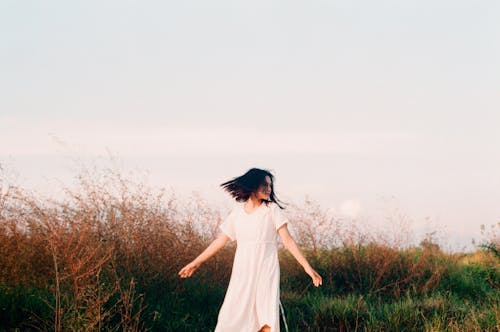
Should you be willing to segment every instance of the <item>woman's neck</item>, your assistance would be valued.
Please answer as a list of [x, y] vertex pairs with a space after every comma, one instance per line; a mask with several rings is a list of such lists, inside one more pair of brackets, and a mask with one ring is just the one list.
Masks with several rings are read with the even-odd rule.
[[262, 201], [259, 199], [253, 196], [250, 196], [246, 203], [246, 206], [249, 208], [257, 207], [261, 205], [259, 204], [262, 204]]

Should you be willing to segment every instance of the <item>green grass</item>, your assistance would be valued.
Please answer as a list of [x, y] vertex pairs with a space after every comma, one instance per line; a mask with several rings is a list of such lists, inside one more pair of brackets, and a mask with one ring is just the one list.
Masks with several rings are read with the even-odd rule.
[[[445, 271], [433, 290], [422, 291], [415, 285], [422, 285], [429, 276], [424, 273], [404, 287], [404, 293], [393, 292], [366, 292], [370, 288], [365, 284], [357, 286], [351, 283], [346, 288], [342, 280], [334, 276], [330, 277], [323, 270], [324, 285], [320, 288], [311, 287], [309, 277], [299, 270], [282, 272], [281, 298], [290, 331], [480, 331], [498, 331], [500, 326], [500, 290], [493, 285], [492, 278], [498, 280], [498, 270], [487, 265], [454, 263], [441, 259], [435, 264], [446, 265]], [[205, 271], [188, 279], [162, 278], [148, 284], [146, 278], [135, 290], [136, 297], [144, 299], [141, 308], [139, 330], [160, 331], [208, 331], [215, 327], [218, 312], [223, 300], [228, 280], [212, 280], [209, 266]], [[49, 326], [53, 320], [53, 312], [47, 303], [53, 303], [53, 294], [45, 289], [14, 287], [0, 287], [0, 330], [12, 331], [16, 328], [28, 331], [30, 326]], [[114, 316], [103, 329], [111, 331], [120, 329], [120, 316]], [[73, 323], [66, 321], [66, 327], [77, 330], [84, 327], [74, 314]], [[405, 275], [406, 271], [391, 272], [391, 278], [398, 279]], [[350, 271], [342, 271], [344, 275], [360, 273], [357, 267]], [[106, 305], [111, 308], [118, 297], [112, 297]], [[366, 280], [370, 280], [370, 271], [364, 271]], [[329, 279], [338, 284], [327, 285]], [[343, 290], [336, 294], [332, 294], [336, 290]]]
[[319, 295], [304, 296], [300, 301], [296, 294], [288, 294], [281, 298], [287, 314], [287, 322], [291, 331], [455, 331], [466, 331], [470, 330], [487, 331], [497, 331], [499, 326], [498, 315], [498, 296], [486, 299], [473, 305], [468, 301], [453, 295], [437, 293], [419, 298], [406, 296], [398, 300], [393, 299], [373, 298], [368, 302], [363, 296], [350, 295], [339, 297], [323, 297]]

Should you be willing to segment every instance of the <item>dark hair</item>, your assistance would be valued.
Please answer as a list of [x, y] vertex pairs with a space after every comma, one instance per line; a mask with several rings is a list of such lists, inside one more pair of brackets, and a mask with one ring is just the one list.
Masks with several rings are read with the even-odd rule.
[[229, 181], [223, 183], [219, 185], [239, 202], [247, 201], [251, 194], [257, 191], [260, 185], [265, 183], [265, 177], [269, 176], [271, 180], [271, 192], [269, 200], [261, 200], [267, 205], [271, 202], [276, 203], [281, 209], [285, 209], [277, 202], [279, 201], [274, 191], [274, 175], [268, 170], [255, 168], [251, 168], [244, 174]]

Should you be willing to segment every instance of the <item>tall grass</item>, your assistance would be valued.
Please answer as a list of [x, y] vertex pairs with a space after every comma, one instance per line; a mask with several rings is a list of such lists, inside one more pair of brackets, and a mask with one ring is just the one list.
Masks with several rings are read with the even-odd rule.
[[[64, 188], [65, 198], [56, 201], [13, 185], [3, 173], [0, 182], [0, 330], [107, 331], [212, 331], [229, 279], [235, 246], [230, 244], [210, 260], [189, 279], [180, 279], [177, 274], [181, 267], [198, 255], [215, 237], [223, 217], [228, 211], [210, 205], [199, 196], [184, 198], [146, 186], [144, 182], [130, 180], [117, 171], [109, 169], [100, 172], [85, 169], [78, 175], [77, 189]], [[451, 331], [500, 330], [500, 270], [498, 258], [493, 252], [479, 247], [475, 254], [446, 254], [437, 245], [423, 241], [422, 245], [411, 247], [398, 240], [390, 241], [381, 234], [368, 234], [327, 214], [317, 203], [307, 200], [300, 205], [292, 205], [288, 213], [292, 226], [292, 233], [310, 262], [323, 277], [323, 287], [315, 289], [309, 278], [289, 253], [280, 248], [282, 302], [290, 331]]]

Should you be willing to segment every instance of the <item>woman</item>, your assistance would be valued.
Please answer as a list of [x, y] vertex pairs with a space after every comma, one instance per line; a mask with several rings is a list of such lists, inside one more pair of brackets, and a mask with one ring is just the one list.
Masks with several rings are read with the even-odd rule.
[[238, 242], [235, 254], [231, 276], [224, 300], [219, 313], [215, 332], [232, 332], [236, 331], [249, 332], [279, 332], [279, 290], [280, 272], [277, 247], [279, 234], [285, 247], [303, 267], [305, 271], [312, 279], [313, 284], [317, 287], [322, 284], [322, 278], [309, 264], [291, 236], [287, 228], [288, 219], [280, 212], [282, 208], [274, 192], [274, 176], [267, 170], [253, 168], [242, 175], [220, 185], [233, 196], [238, 203], [219, 227], [222, 232], [200, 255], [180, 270], [179, 274], [181, 278], [189, 278], [200, 265], [218, 252], [229, 240]]

